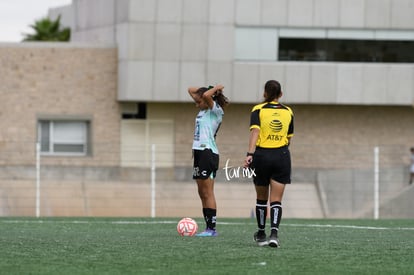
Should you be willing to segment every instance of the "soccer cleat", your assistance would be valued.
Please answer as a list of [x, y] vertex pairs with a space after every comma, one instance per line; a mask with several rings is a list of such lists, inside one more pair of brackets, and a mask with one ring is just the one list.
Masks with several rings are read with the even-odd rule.
[[266, 234], [264, 233], [259, 233], [259, 231], [258, 231], [254, 233], [254, 240], [257, 244], [259, 246], [264, 246], [268, 245], [268, 242], [266, 238]]
[[269, 246], [277, 248], [278, 247], [280, 247], [279, 239], [277, 237], [277, 233], [274, 233], [272, 232], [269, 238], [269, 243], [268, 241]]
[[214, 229], [211, 229], [207, 228], [206, 230], [200, 233], [196, 234], [196, 236], [201, 237], [214, 237], [218, 236], [218, 232]]

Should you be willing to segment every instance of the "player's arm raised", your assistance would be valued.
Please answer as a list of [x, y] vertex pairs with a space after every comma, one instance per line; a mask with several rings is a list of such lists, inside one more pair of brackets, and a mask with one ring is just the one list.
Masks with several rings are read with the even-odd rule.
[[200, 87], [189, 87], [188, 90], [189, 95], [191, 96], [194, 101], [196, 101], [198, 97], [197, 92]]
[[211, 88], [203, 94], [203, 99], [206, 103], [208, 105], [209, 109], [212, 109], [214, 105], [213, 95], [220, 93], [221, 93], [224, 87], [223, 85], [219, 84], [218, 84]]

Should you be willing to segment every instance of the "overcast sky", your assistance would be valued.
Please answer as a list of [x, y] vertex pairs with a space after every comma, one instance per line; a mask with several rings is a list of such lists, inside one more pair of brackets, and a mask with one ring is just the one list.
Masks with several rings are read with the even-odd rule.
[[23, 33], [33, 33], [32, 29], [29, 26], [33, 24], [37, 20], [47, 16], [48, 10], [50, 8], [71, 4], [72, 0], [0, 0], [0, 42], [20, 42], [23, 38]]

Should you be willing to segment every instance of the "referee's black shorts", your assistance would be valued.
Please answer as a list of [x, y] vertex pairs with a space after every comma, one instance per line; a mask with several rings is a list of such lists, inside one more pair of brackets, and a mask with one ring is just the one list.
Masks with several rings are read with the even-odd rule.
[[193, 179], [206, 179], [210, 177], [213, 179], [216, 177], [216, 173], [218, 169], [219, 163], [219, 155], [214, 153], [213, 153], [211, 149], [206, 149], [202, 150], [193, 150], [194, 157], [193, 174]]
[[255, 175], [253, 178], [255, 185], [264, 186], [269, 185], [271, 179], [283, 184], [291, 184], [291, 161], [290, 152], [288, 146], [277, 148], [262, 148], [260, 147], [256, 148], [250, 167], [254, 169]]

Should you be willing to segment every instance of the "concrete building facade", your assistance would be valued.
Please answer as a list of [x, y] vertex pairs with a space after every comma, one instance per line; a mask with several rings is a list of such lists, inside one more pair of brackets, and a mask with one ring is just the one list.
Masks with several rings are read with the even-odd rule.
[[[175, 136], [166, 134], [158, 143], [179, 144], [186, 140], [176, 135], [183, 132], [177, 124], [172, 121], [170, 112], [156, 103], [186, 103], [190, 101], [186, 92], [188, 86], [222, 83], [232, 103], [232, 112], [243, 113], [253, 104], [262, 100], [263, 85], [267, 79], [278, 79], [282, 84], [285, 93], [282, 101], [288, 104], [298, 104], [297, 110], [308, 109], [315, 115], [336, 118], [328, 124], [335, 131], [329, 131], [329, 143], [377, 145], [390, 143], [409, 146], [413, 141], [409, 125], [397, 124], [407, 132], [391, 140], [377, 131], [382, 127], [363, 120], [340, 123], [348, 107], [355, 113], [377, 107], [388, 114], [386, 106], [408, 111], [404, 117], [411, 119], [410, 110], [414, 103], [414, 63], [400, 62], [320, 62], [279, 60], [281, 50], [278, 44], [285, 38], [306, 38], [342, 41], [357, 40], [376, 42], [380, 44], [389, 41], [401, 41], [414, 45], [414, 21], [411, 17], [414, 11], [414, 2], [410, 0], [384, 1], [356, 0], [351, 1], [337, 0], [328, 1], [318, 0], [271, 1], [263, 0], [126, 0], [122, 1], [106, 0], [79, 1], [74, 0], [72, 5], [51, 11], [52, 17], [62, 13], [67, 23], [72, 29], [72, 41], [114, 43], [118, 49], [118, 100], [124, 113], [138, 112], [136, 103], [141, 102], [147, 105], [147, 122], [124, 120], [122, 129], [129, 133], [140, 127], [145, 134], [138, 138], [128, 139], [125, 143], [136, 141], [147, 145], [154, 141], [153, 136], [147, 141], [151, 127], [177, 129]], [[325, 140], [316, 141], [311, 133], [296, 136], [299, 143], [323, 144]], [[346, 141], [336, 128], [348, 128], [358, 127]], [[241, 121], [237, 119], [228, 124], [247, 125], [248, 118]], [[303, 119], [297, 120], [298, 131], [309, 126], [300, 124]], [[228, 143], [240, 143], [240, 139], [231, 138]], [[245, 132], [239, 132], [229, 125], [239, 137]], [[311, 125], [318, 125], [319, 121], [310, 121]]]
[[195, 83], [224, 83], [233, 102], [238, 103], [249, 103], [261, 100], [261, 89], [264, 82], [270, 78], [276, 78], [283, 83], [286, 91], [285, 100], [290, 103], [309, 104], [392, 105], [411, 106], [414, 101], [414, 75], [412, 64], [385, 64], [358, 62], [279, 62], [278, 57], [278, 44], [281, 38], [303, 38], [369, 40], [382, 42], [387, 40], [398, 41], [414, 41], [414, 3], [410, 0], [383, 1], [363, 0], [313, 0], [277, 0], [273, 1], [263, 0], [137, 0], [121, 1], [109, 0], [79, 1], [75, 0], [70, 8], [75, 15], [72, 25], [73, 41], [105, 42], [116, 43], [118, 47], [119, 76], [118, 97], [119, 101], [176, 102], [187, 102], [187, 96], [182, 91]]

